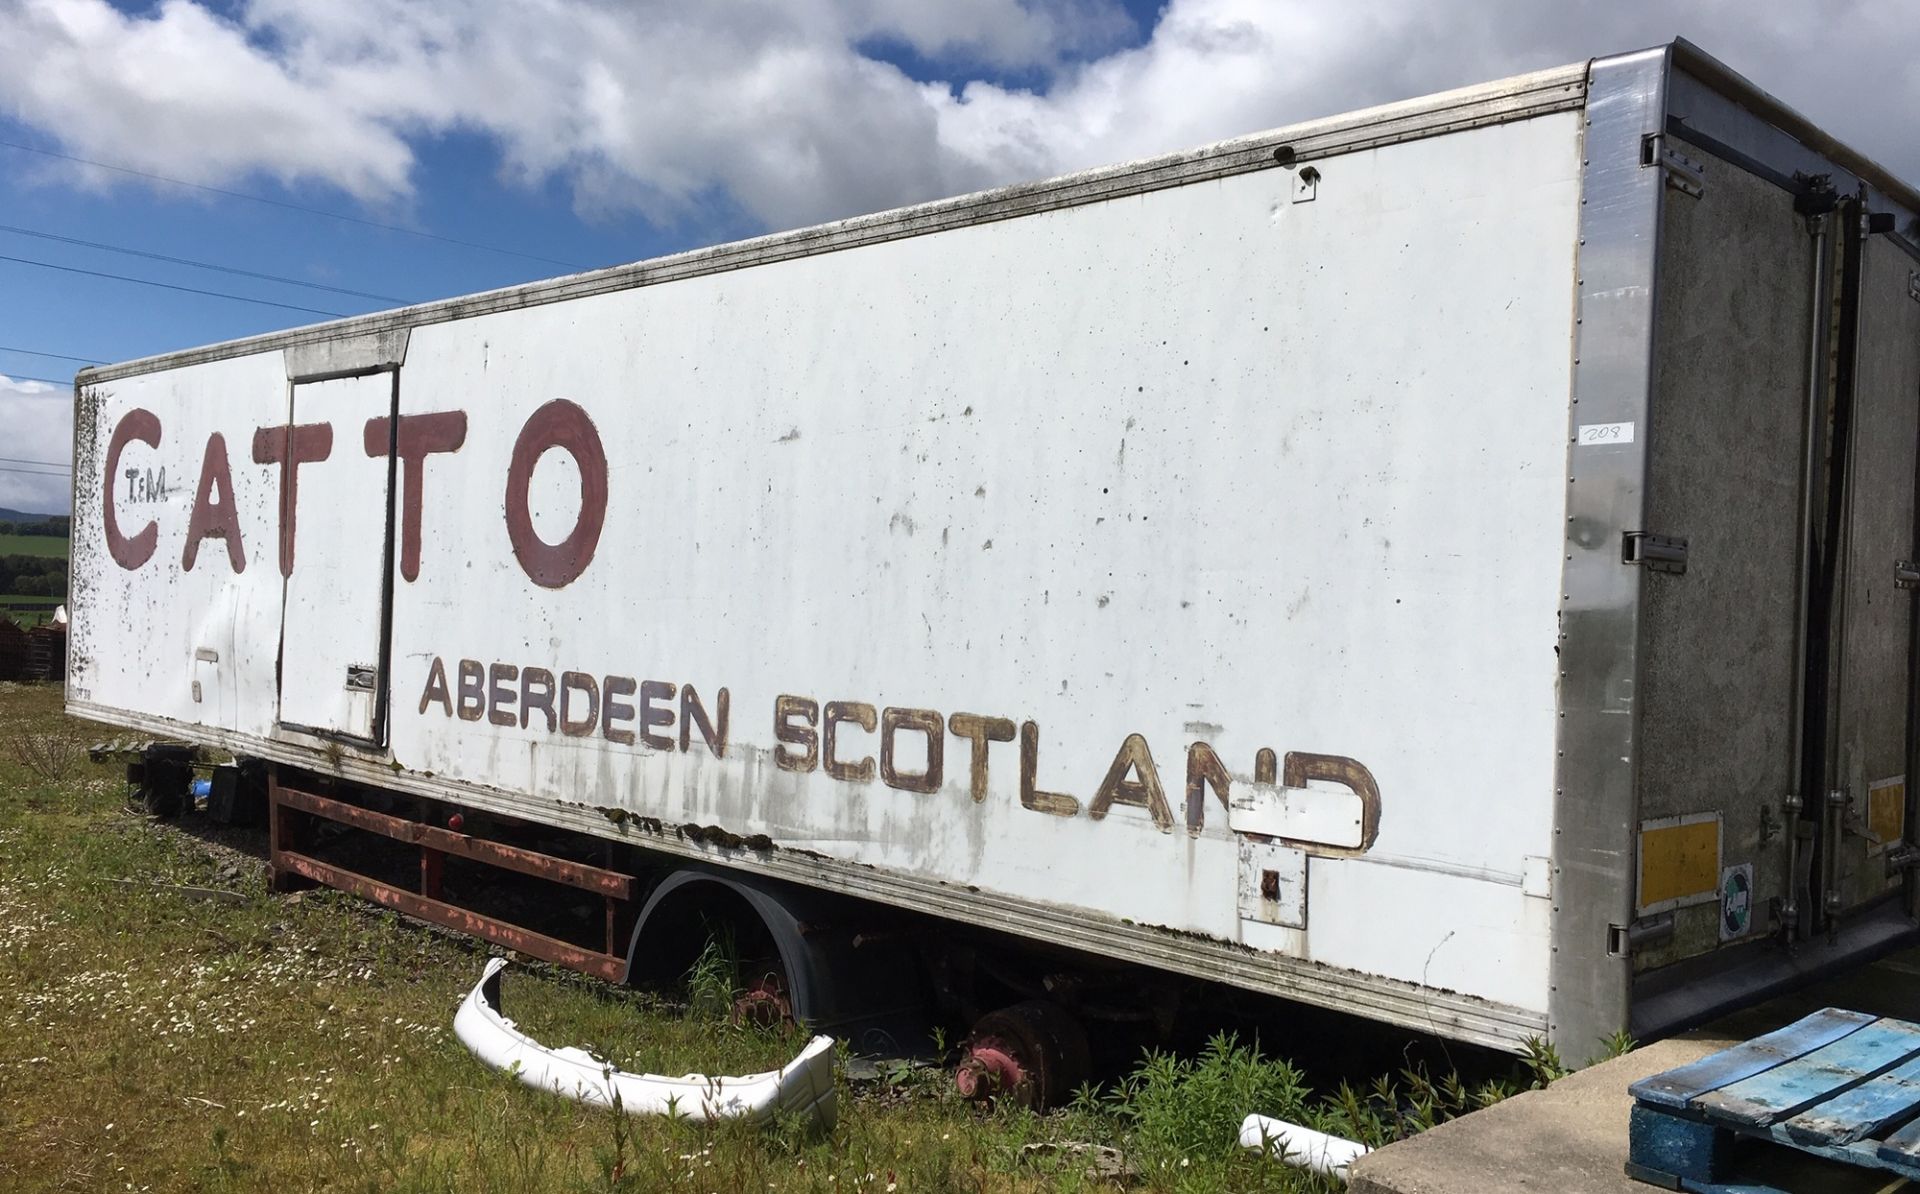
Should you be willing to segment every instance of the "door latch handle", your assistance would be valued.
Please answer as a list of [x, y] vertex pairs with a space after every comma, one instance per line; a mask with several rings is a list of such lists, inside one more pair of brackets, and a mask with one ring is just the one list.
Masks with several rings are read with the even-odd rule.
[[346, 670], [345, 688], [356, 690], [375, 691], [378, 673], [376, 668], [364, 665], [349, 665]]
[[1895, 562], [1894, 571], [1896, 587], [1902, 589], [1913, 589], [1920, 588], [1920, 564], [1907, 560], [1900, 560]]

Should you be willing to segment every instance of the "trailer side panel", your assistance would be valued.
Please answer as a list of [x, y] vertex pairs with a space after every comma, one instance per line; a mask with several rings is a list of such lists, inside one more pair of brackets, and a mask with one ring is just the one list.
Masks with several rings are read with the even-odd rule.
[[[412, 329], [391, 427], [356, 408], [301, 474], [392, 454], [392, 518], [297, 541], [295, 570], [391, 559], [390, 756], [340, 730], [275, 722], [284, 503], [280, 465], [230, 450], [237, 535], [199, 538], [195, 569], [181, 571], [208, 437], [242, 445], [287, 423], [289, 364], [276, 352], [113, 381], [87, 391], [82, 442], [111, 446], [134, 408], [153, 410], [166, 434], [125, 448], [116, 467], [164, 466], [190, 483], [153, 517], [157, 551], [130, 567], [104, 546], [101, 502], [81, 511], [88, 593], [77, 622], [76, 709], [142, 726], [176, 725], [224, 745], [809, 881], [1471, 1037], [1512, 1042], [1544, 1024], [1560, 562], [1580, 118], [1560, 113], [1132, 197]], [[186, 680], [201, 643], [214, 643], [230, 701], [193, 700]], [[297, 503], [298, 524], [347, 517], [368, 502]], [[359, 600], [339, 603], [340, 636], [367, 634]], [[278, 677], [337, 690], [351, 675]]]

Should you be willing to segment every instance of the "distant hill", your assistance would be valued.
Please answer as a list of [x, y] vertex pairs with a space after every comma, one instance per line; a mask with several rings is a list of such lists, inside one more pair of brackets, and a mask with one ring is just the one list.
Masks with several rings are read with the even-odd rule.
[[[68, 557], [70, 544], [68, 537], [36, 534], [13, 534], [0, 532], [0, 556], [25, 556], [64, 560]], [[0, 596], [6, 595], [6, 590], [0, 589]]]
[[[0, 556], [18, 555], [62, 559], [68, 555], [71, 519], [67, 515], [33, 514], [0, 507]], [[4, 584], [0, 584], [0, 596], [9, 593]]]

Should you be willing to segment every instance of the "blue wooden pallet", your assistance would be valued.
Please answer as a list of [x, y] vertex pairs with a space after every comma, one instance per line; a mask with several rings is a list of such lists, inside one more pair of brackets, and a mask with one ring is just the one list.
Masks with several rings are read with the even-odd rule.
[[1705, 1194], [1760, 1194], [1780, 1187], [1736, 1178], [1736, 1169], [1751, 1169], [1756, 1141], [1855, 1166], [1879, 1170], [1920, 1181], [1920, 1025], [1830, 1007], [1776, 1031], [1634, 1084], [1628, 1175], [1668, 1189]]

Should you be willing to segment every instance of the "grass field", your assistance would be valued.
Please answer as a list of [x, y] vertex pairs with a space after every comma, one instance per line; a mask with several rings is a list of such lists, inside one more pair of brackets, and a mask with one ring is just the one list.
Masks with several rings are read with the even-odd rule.
[[64, 537], [33, 535], [0, 534], [0, 555], [14, 554], [63, 559], [69, 556], [69, 540]]
[[[1089, 1172], [1084, 1154], [1024, 1148], [1042, 1142], [1088, 1142], [1123, 1149], [1134, 1189], [1283, 1191], [1343, 1188], [1234, 1146], [1239, 1117], [1253, 1108], [1381, 1141], [1507, 1093], [1503, 1084], [1470, 1091], [1416, 1074], [1333, 1098], [1311, 1096], [1293, 1068], [1221, 1040], [1200, 1056], [1149, 1058], [1131, 1078], [1065, 1112], [983, 1111], [956, 1098], [944, 1070], [899, 1066], [841, 1090], [839, 1126], [819, 1138], [792, 1124], [761, 1131], [626, 1117], [530, 1090], [474, 1061], [451, 1034], [451, 1014], [481, 968], [485, 946], [422, 928], [332, 891], [270, 895], [259, 860], [128, 810], [116, 770], [87, 763], [83, 746], [106, 733], [64, 718], [56, 687], [0, 684], [0, 1141], [0, 1189], [181, 1190], [1067, 1191], [1116, 1187]], [[771, 1069], [792, 1056], [802, 1039], [694, 1014], [683, 1005], [539, 966], [514, 966], [504, 984], [505, 1011], [538, 1040], [582, 1045], [624, 1067], [676, 1074]]]

